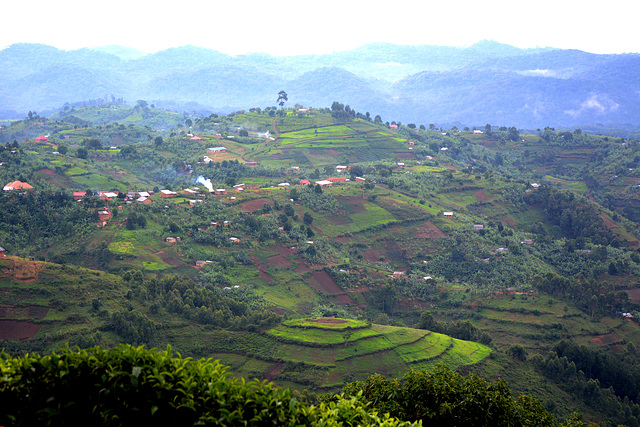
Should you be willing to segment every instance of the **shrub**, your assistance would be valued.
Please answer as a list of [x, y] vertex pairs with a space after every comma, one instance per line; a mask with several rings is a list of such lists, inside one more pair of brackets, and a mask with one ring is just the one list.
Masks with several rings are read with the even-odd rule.
[[100, 425], [109, 426], [132, 425], [181, 426], [198, 424], [213, 425], [384, 425], [388, 426], [409, 425], [388, 416], [380, 417], [361, 402], [359, 395], [341, 398], [315, 406], [308, 406], [297, 401], [292, 392], [258, 380], [247, 383], [243, 380], [227, 378], [225, 366], [210, 360], [193, 360], [173, 355], [170, 348], [163, 352], [124, 345], [110, 350], [105, 350], [98, 347], [75, 351], [65, 348], [61, 352], [45, 356], [28, 355], [21, 358], [11, 358], [5, 353], [0, 354], [0, 425], [24, 426], [39, 425]]

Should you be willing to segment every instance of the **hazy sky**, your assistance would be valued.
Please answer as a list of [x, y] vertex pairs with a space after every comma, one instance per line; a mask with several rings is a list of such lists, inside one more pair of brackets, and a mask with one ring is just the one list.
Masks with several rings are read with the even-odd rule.
[[610, 0], [604, 3], [591, 3], [562, 0], [540, 0], [533, 2], [493, 0], [442, 0], [433, 5], [431, 1], [397, 0], [390, 1], [318, 0], [239, 1], [225, 0], [173, 2], [126, 0], [91, 2], [76, 0], [36, 0], [26, 1], [10, 0], [2, 8], [3, 21], [0, 27], [0, 49], [19, 42], [42, 43], [66, 50], [117, 44], [151, 52], [189, 44], [213, 49], [230, 54], [261, 52], [276, 55], [289, 55], [332, 52], [351, 49], [371, 42], [387, 42], [395, 44], [465, 46], [487, 39], [524, 48], [535, 47], [573, 48], [595, 53], [640, 52], [640, 40], [635, 29], [637, 16], [631, 9], [632, 1]]

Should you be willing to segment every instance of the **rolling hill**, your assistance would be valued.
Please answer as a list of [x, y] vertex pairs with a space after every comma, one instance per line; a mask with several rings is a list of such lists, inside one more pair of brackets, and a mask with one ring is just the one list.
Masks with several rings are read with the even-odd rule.
[[630, 126], [637, 130], [638, 102], [632, 94], [637, 90], [636, 74], [638, 55], [596, 55], [578, 51], [553, 49], [521, 49], [487, 41], [465, 48], [434, 46], [400, 46], [389, 44], [372, 44], [349, 52], [293, 57], [272, 57], [261, 53], [234, 57], [194, 46], [174, 48], [147, 55], [118, 56], [104, 50], [81, 49], [69, 52], [42, 45], [17, 44], [0, 51], [0, 66], [4, 71], [0, 83], [0, 111], [5, 111], [4, 118], [22, 118], [27, 110], [54, 111], [66, 103], [88, 102], [98, 99], [123, 98], [131, 104], [139, 99], [185, 111], [187, 102], [201, 103], [204, 111], [228, 112], [247, 108], [272, 106], [278, 92], [283, 89], [292, 95], [289, 102], [318, 107], [338, 100], [362, 113], [375, 111], [389, 121], [423, 124], [483, 126], [487, 123], [530, 129], [549, 127], [572, 127], [598, 123], [611, 127]]
[[[221, 359], [235, 375], [268, 379], [299, 390], [332, 391], [375, 372], [398, 378], [408, 368], [426, 369], [441, 362], [460, 371], [507, 380], [515, 393], [534, 394], [559, 417], [578, 410], [597, 422], [630, 423], [637, 406], [634, 393], [635, 346], [640, 344], [638, 323], [630, 319], [640, 314], [637, 203], [638, 142], [618, 137], [552, 130], [522, 135], [514, 128], [455, 129], [441, 130], [396, 125], [397, 129], [336, 104], [324, 109], [266, 109], [205, 116], [166, 112], [150, 105], [122, 106], [114, 102], [106, 106], [73, 106], [49, 118], [34, 116], [0, 129], [0, 175], [3, 185], [17, 180], [29, 182], [35, 191], [4, 191], [0, 196], [0, 243], [7, 257], [0, 261], [2, 347], [12, 354], [49, 352], [65, 344], [110, 347], [120, 342], [172, 347], [184, 355]], [[606, 377], [579, 373], [577, 360], [557, 356], [568, 344], [582, 346], [627, 373], [605, 376], [617, 380], [614, 391], [597, 383]]]

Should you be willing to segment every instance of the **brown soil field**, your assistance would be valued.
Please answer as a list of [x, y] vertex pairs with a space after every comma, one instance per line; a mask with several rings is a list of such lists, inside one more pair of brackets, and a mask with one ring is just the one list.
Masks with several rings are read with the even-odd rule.
[[505, 222], [513, 226], [517, 225], [516, 224], [516, 222], [512, 219], [508, 217], [505, 217], [504, 219], [503, 217], [501, 221]]
[[332, 149], [326, 149], [324, 150], [327, 155], [334, 157], [339, 155], [340, 154], [336, 149], [330, 148]]
[[493, 198], [494, 197], [489, 195], [483, 190], [478, 190], [474, 195], [475, 200], [481, 202], [487, 201]]
[[285, 247], [276, 245], [274, 248], [275, 252], [279, 254], [279, 255], [286, 256], [291, 255], [292, 252], [288, 249]]
[[445, 238], [446, 234], [442, 232], [439, 228], [427, 220], [423, 226], [415, 227], [416, 231], [417, 232], [413, 235], [418, 238], [428, 238], [432, 239], [439, 238]]
[[319, 270], [313, 272], [310, 279], [308, 281], [311, 287], [323, 293], [334, 295], [341, 294], [345, 292], [338, 287], [334, 280], [323, 270]]
[[362, 254], [364, 259], [369, 262], [375, 262], [379, 261], [380, 253], [375, 250], [371, 248]]
[[342, 237], [337, 237], [336, 240], [343, 244], [346, 244], [350, 242], [350, 238], [346, 236], [340, 236]]
[[57, 175], [56, 174], [56, 172], [52, 170], [48, 169], [42, 169], [38, 172], [51, 176]]
[[159, 251], [154, 254], [154, 255], [158, 256], [161, 260], [170, 265], [175, 267], [185, 265], [181, 261], [173, 257], [169, 254], [163, 251]]
[[267, 261], [270, 265], [275, 267], [278, 268], [287, 268], [289, 267], [293, 264], [281, 255], [277, 255], [267, 259]]
[[640, 288], [634, 288], [636, 289], [632, 289], [626, 290], [626, 291], [631, 301], [637, 304], [640, 303]]
[[619, 226], [610, 220], [601, 215], [600, 216], [603, 220], [608, 229], [615, 228], [616, 228]]
[[311, 271], [311, 268], [305, 264], [299, 261], [298, 262], [298, 267], [294, 270], [295, 272], [300, 274]]
[[262, 380], [265, 380], [272, 381], [280, 371], [284, 368], [285, 364], [281, 362], [277, 363], [276, 363], [270, 367], [268, 371], [262, 376]]
[[273, 282], [273, 279], [265, 273], [262, 271], [259, 272], [260, 277], [267, 281], [268, 282]]
[[601, 335], [592, 339], [592, 340], [596, 345], [600, 346], [609, 345], [614, 343], [620, 340], [621, 339], [614, 334], [616, 333], [611, 333], [609, 334]]
[[414, 159], [416, 158], [414, 154], [410, 153], [394, 153], [398, 158], [405, 159]]
[[269, 199], [265, 198], [259, 198], [261, 199], [257, 199], [241, 203], [240, 206], [242, 209], [248, 212], [253, 212], [262, 209], [265, 203], [269, 204], [273, 207], [273, 201]]
[[21, 319], [43, 319], [47, 314], [50, 308], [41, 306], [18, 306], [7, 305], [3, 306], [0, 306], [0, 319], [16, 320]]
[[4, 320], [0, 320], [0, 339], [4, 340], [15, 339], [22, 340], [30, 338], [36, 335], [40, 327], [41, 326], [26, 321]]

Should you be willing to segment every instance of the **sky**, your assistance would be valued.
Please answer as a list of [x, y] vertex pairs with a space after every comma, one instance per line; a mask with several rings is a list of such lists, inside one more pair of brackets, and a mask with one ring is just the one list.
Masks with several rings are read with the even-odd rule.
[[10, 0], [2, 6], [3, 21], [0, 27], [0, 50], [14, 43], [42, 43], [65, 50], [113, 45], [131, 47], [150, 53], [169, 48], [190, 45], [213, 49], [227, 54], [266, 53], [279, 56], [328, 53], [353, 49], [369, 43], [384, 42], [405, 45], [469, 46], [481, 40], [492, 40], [522, 48], [549, 47], [581, 50], [593, 53], [640, 53], [640, 38], [635, 33], [637, 15], [632, 12], [633, 4], [630, 0], [611, 0], [588, 7], [587, 3], [564, 0], [539, 0], [535, 2], [519, 2], [511, 0], [441, 0], [437, 2], [408, 0], [381, 1], [377, 0], [289, 0], [265, 1], [197, 0], [179, 3], [142, 0], [111, 0], [107, 2], [88, 2], [84, 0]]

